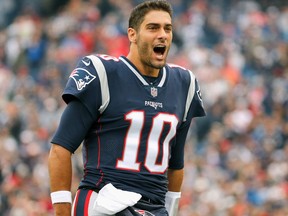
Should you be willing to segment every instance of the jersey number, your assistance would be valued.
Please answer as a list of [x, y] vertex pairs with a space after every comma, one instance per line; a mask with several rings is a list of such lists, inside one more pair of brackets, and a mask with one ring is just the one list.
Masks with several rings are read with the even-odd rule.
[[[148, 137], [147, 143], [146, 154], [144, 165], [150, 173], [164, 173], [168, 166], [169, 152], [169, 144], [171, 140], [176, 134], [176, 129], [178, 122], [178, 120], [175, 115], [168, 114], [164, 113], [160, 113], [153, 118], [152, 123]], [[122, 158], [117, 160], [117, 168], [122, 169], [140, 171], [140, 162], [138, 162], [138, 157], [142, 132], [144, 124], [145, 117], [145, 113], [142, 111], [132, 111], [126, 115], [126, 120], [130, 122], [130, 126], [125, 139], [125, 143], [124, 150]], [[166, 124], [170, 126], [169, 132], [167, 133], [162, 146], [160, 146], [160, 141], [164, 127]], [[161, 151], [162, 153], [161, 163], [157, 162], [157, 160]]]

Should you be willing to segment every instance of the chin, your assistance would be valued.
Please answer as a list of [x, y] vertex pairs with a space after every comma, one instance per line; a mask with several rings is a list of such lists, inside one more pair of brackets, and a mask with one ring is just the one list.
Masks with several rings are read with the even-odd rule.
[[161, 62], [163, 63], [159, 63], [157, 64], [158, 68], [159, 69], [163, 68], [165, 66], [166, 62], [166, 61]]
[[163, 61], [156, 61], [151, 64], [155, 67], [155, 68], [160, 69], [164, 67], [166, 63], [166, 60], [161, 60]]
[[162, 64], [157, 63], [159, 64], [152, 64], [152, 67], [156, 69], [162, 69], [165, 65], [165, 63], [160, 63]]

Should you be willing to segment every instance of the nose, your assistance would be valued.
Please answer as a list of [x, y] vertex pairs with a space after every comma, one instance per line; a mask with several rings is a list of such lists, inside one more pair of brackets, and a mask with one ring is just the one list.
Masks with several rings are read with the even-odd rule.
[[164, 29], [166, 28], [160, 28], [159, 31], [158, 38], [161, 39], [167, 39], [169, 35], [169, 33]]

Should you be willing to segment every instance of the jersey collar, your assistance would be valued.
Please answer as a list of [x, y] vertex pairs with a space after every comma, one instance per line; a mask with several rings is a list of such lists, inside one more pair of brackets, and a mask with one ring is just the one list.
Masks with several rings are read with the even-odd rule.
[[[126, 57], [122, 56], [119, 58], [122, 62], [126, 63], [125, 64], [134, 74], [140, 81], [143, 85], [148, 86], [150, 85], [141, 74], [135, 67]], [[160, 77], [162, 73], [162, 75], [161, 79], [157, 85], [157, 87], [162, 87], [164, 84], [167, 76], [167, 72], [165, 67], [163, 67], [160, 71]]]

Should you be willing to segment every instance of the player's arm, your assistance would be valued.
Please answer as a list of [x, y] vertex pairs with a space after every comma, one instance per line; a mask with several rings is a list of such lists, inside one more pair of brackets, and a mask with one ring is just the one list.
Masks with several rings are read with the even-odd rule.
[[[176, 216], [178, 211], [179, 202], [181, 195], [181, 188], [184, 176], [184, 168], [183, 170], [184, 162], [184, 150], [185, 136], [179, 137], [181, 137], [180, 141], [179, 139], [177, 140], [182, 142], [177, 142], [176, 147], [172, 148], [172, 152], [173, 152], [171, 156], [169, 168], [167, 173], [168, 183], [168, 192], [166, 193], [165, 202], [165, 206], [169, 214], [169, 216]], [[188, 129], [182, 131], [178, 136], [182, 134], [183, 135], [182, 133], [187, 134], [184, 132]]]
[[55, 211], [55, 215], [67, 216], [71, 214], [71, 205], [72, 199], [70, 190], [71, 190], [72, 169], [71, 160], [71, 152], [59, 145], [53, 144], [50, 151], [48, 163], [49, 167], [50, 183], [51, 194], [56, 194], [61, 195], [64, 200], [55, 201], [56, 202], [53, 206]]
[[167, 174], [168, 180], [168, 191], [176, 192], [180, 192], [184, 176], [184, 170], [182, 169], [168, 169], [168, 176]]
[[57, 215], [66, 216], [71, 215], [71, 185], [72, 173], [71, 156], [73, 152], [77, 149], [83, 140], [93, 122], [93, 119], [90, 114], [86, 108], [80, 101], [75, 99], [69, 102], [62, 115], [59, 126], [51, 142], [53, 143], [51, 147], [49, 156], [48, 160], [50, 181], [51, 193], [51, 197], [56, 216]]
[[166, 193], [165, 202], [165, 206], [169, 214], [169, 216], [177, 216], [179, 202], [181, 195], [181, 188], [184, 176], [184, 149], [186, 137], [187, 133], [189, 129], [189, 122], [188, 122], [184, 124], [177, 131], [176, 139], [176, 143], [173, 144], [171, 148], [171, 156], [169, 162], [169, 168], [167, 173], [168, 183], [168, 192]]
[[175, 216], [177, 215], [179, 202], [181, 195], [181, 188], [183, 180], [184, 175], [184, 171], [183, 168], [181, 169], [168, 169], [167, 177], [168, 179], [168, 192], [166, 193], [165, 202], [165, 206], [170, 216]]
[[167, 210], [170, 216], [174, 216], [177, 215], [179, 201], [181, 196], [181, 188], [184, 176], [184, 169], [183, 171], [184, 163], [184, 148], [188, 131], [193, 117], [205, 116], [205, 112], [203, 107], [202, 100], [198, 83], [196, 79], [194, 80], [195, 86], [195, 90], [193, 93], [194, 95], [192, 100], [190, 106], [187, 116], [186, 121], [185, 120], [177, 131], [176, 139], [176, 143], [172, 146], [171, 153], [171, 157], [169, 161], [168, 180], [168, 192], [166, 193], [165, 204]]

